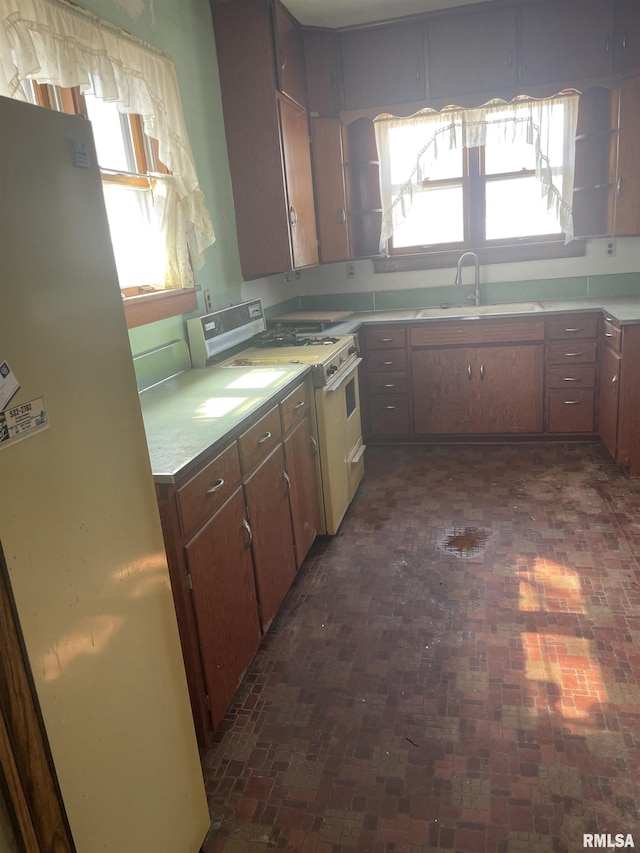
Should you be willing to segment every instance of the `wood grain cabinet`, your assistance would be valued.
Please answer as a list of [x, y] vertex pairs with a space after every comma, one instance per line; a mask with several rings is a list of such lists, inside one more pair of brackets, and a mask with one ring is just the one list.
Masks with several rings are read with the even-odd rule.
[[409, 435], [412, 431], [410, 410], [409, 363], [407, 344], [407, 331], [404, 326], [386, 325], [365, 327], [362, 337], [364, 361], [362, 398], [365, 402], [364, 407], [366, 411], [365, 426], [367, 434], [372, 437]]
[[342, 62], [344, 79], [345, 106], [347, 110], [423, 101], [426, 95], [425, 83], [424, 40], [423, 26], [421, 21], [407, 24], [389, 24], [345, 31], [341, 34]]
[[580, 313], [564, 315], [547, 319], [545, 324], [546, 428], [549, 433], [593, 433], [595, 428], [596, 375], [597, 353], [597, 314]]
[[232, 183], [241, 268], [244, 277], [259, 276], [315, 265], [318, 261], [311, 161], [305, 91], [306, 85], [301, 36], [297, 22], [283, 9], [267, 0], [232, 0], [228, 2], [212, 1], [212, 6], [228, 154]]
[[615, 0], [614, 41], [614, 71], [626, 73], [640, 68], [640, 7], [637, 0]]
[[597, 424], [597, 431], [602, 441], [612, 457], [616, 460], [617, 452], [617, 443], [621, 354], [621, 330], [619, 324], [611, 317], [605, 315], [602, 319], [601, 326], [599, 364], [599, 390]]
[[622, 80], [620, 91], [617, 167], [615, 198], [615, 220], [614, 233], [619, 236], [640, 234], [640, 74]]
[[614, 18], [613, 0], [547, 0], [547, 2], [521, 4], [521, 83], [525, 86], [529, 84], [562, 82], [566, 84], [582, 79], [610, 75], [613, 70], [614, 36], [613, 32]]
[[320, 262], [326, 263], [344, 260], [350, 258], [344, 160], [342, 140], [342, 127], [339, 119], [330, 117], [312, 117], [310, 121], [312, 145], [312, 155], [315, 183], [316, 214]]
[[344, 91], [342, 79], [342, 61], [339, 33], [329, 30], [305, 30], [303, 34], [307, 85], [308, 109], [311, 116], [336, 116], [344, 105]]
[[435, 19], [427, 23], [428, 83], [430, 96], [434, 98], [446, 98], [454, 95], [493, 92], [495, 97], [502, 89], [514, 87], [518, 81], [517, 24], [517, 14], [515, 9], [502, 9], [473, 11], [466, 7], [460, 14]]
[[313, 389], [309, 376], [229, 442], [174, 484], [158, 484], [156, 488], [195, 726], [200, 745], [205, 745], [209, 735], [220, 723], [239, 684], [321, 526], [319, 479], [316, 452]]

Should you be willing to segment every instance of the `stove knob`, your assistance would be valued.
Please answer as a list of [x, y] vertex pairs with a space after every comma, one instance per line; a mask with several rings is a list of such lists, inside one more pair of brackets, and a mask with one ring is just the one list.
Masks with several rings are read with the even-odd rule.
[[336, 373], [338, 369], [338, 367], [337, 366], [332, 364], [327, 369], [327, 375], [332, 375]]
[[345, 355], [341, 354], [339, 357], [339, 360], [340, 364], [344, 364], [347, 358]]
[[350, 348], [349, 346], [348, 352], [351, 356], [351, 354], [355, 354], [358, 352], [358, 348], [355, 346], [351, 346]]

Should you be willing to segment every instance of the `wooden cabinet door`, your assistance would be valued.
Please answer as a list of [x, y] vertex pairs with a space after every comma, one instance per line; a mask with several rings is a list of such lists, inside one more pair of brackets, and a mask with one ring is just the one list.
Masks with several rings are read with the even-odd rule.
[[288, 492], [285, 474], [284, 452], [280, 443], [261, 465], [248, 479], [244, 485], [249, 518], [251, 527], [255, 574], [262, 627], [266, 631], [292, 583], [296, 570]]
[[481, 434], [520, 433], [539, 433], [543, 431], [544, 400], [543, 391], [544, 347], [540, 345], [481, 347], [476, 352], [474, 378], [477, 388], [477, 407], [473, 419], [474, 432]]
[[620, 94], [617, 176], [615, 211], [615, 234], [633, 236], [640, 234], [640, 74], [635, 76], [622, 80]]
[[424, 100], [426, 96], [424, 65], [424, 36], [422, 23], [418, 22], [409, 24], [386, 25], [343, 32], [341, 36], [345, 99], [345, 105], [347, 110], [378, 106], [386, 106]]
[[466, 7], [461, 14], [434, 20], [427, 24], [428, 40], [428, 84], [431, 97], [438, 98], [470, 93], [490, 93], [494, 95], [501, 89], [514, 87], [518, 81], [518, 70], [516, 46], [517, 21], [515, 9], [484, 10], [475, 14], [468, 11]]
[[297, 569], [301, 565], [321, 527], [320, 502], [317, 463], [317, 445], [313, 437], [310, 417], [306, 417], [287, 437], [284, 442], [286, 468], [290, 483], [290, 502]]
[[600, 366], [599, 400], [598, 419], [598, 434], [611, 455], [615, 460], [616, 456], [620, 367], [620, 355], [610, 348], [605, 346], [602, 350]]
[[274, 4], [274, 25], [276, 64], [279, 90], [302, 106], [306, 108], [306, 80], [304, 50], [301, 29], [299, 24], [282, 4], [277, 0]]
[[622, 358], [620, 368], [620, 392], [617, 449], [617, 462], [633, 476], [640, 476], [640, 390], [638, 378], [638, 366], [640, 362], [640, 325], [630, 325], [623, 328]]
[[521, 84], [564, 82], [611, 74], [613, 66], [613, 0], [549, 0], [549, 2], [523, 4], [521, 10]]
[[308, 108], [311, 115], [327, 116], [337, 114], [343, 107], [343, 97], [342, 70], [339, 34], [331, 31], [305, 31], [303, 37], [307, 83]]
[[324, 263], [341, 261], [349, 258], [349, 248], [347, 218], [341, 123], [337, 118], [321, 118], [317, 117], [310, 120], [312, 143], [313, 165], [315, 180], [315, 192], [320, 261]]
[[476, 386], [473, 380], [475, 352], [473, 348], [421, 349], [412, 351], [412, 384], [414, 411], [414, 433], [419, 434], [456, 434], [471, 433], [475, 431], [473, 420], [476, 408], [475, 401]]
[[242, 488], [239, 488], [224, 505], [190, 541], [185, 548], [187, 568], [191, 577], [192, 596], [206, 685], [209, 697], [212, 728], [216, 728], [221, 721], [244, 673], [251, 662], [261, 640], [261, 635], [251, 553], [248, 534], [244, 526], [245, 510]]
[[285, 174], [286, 178], [289, 223], [292, 259], [294, 269], [318, 264], [318, 253], [308, 123], [306, 112], [285, 99], [279, 99], [279, 104]]
[[614, 71], [623, 73], [640, 69], [640, 4], [635, 0], [615, 0], [614, 49]]

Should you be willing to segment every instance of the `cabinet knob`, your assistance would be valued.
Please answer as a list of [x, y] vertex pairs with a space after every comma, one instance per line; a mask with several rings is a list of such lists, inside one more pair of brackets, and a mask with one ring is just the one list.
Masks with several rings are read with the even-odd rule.
[[296, 223], [297, 225], [298, 217], [295, 208], [292, 206], [290, 206], [289, 211], [289, 219], [291, 227], [295, 227]]
[[337, 220], [339, 225], [344, 225], [346, 221], [346, 211], [344, 207], [341, 207], [338, 212], [338, 215]]
[[471, 380], [472, 378], [472, 368], [470, 363], [467, 368], [468, 379]]
[[610, 387], [611, 392], [615, 394], [616, 392], [616, 384], [618, 380], [618, 374], [616, 374], [612, 377]]
[[262, 444], [269, 440], [272, 436], [271, 432], [267, 431], [259, 438], [258, 443]]
[[481, 380], [483, 380], [485, 375], [485, 369], [483, 364], [481, 364], [480, 367], [480, 376]]
[[621, 196], [624, 190], [624, 182], [622, 177], [620, 177], [617, 182], [616, 188], [617, 196]]

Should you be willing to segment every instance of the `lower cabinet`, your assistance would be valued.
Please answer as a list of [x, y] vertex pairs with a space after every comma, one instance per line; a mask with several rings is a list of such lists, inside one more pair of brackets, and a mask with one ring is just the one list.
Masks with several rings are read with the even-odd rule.
[[245, 482], [245, 491], [253, 553], [260, 614], [263, 630], [267, 630], [286, 594], [295, 575], [296, 567], [284, 455], [280, 444]]
[[599, 436], [613, 458], [616, 459], [617, 443], [619, 390], [619, 383], [621, 355], [609, 346], [604, 346], [601, 351], [600, 362], [599, 400], [598, 419], [598, 430]]
[[285, 596], [320, 527], [320, 488], [317, 470], [313, 388], [309, 376], [239, 434], [230, 434], [227, 446], [212, 452], [199, 466], [174, 484], [158, 484], [156, 488], [196, 733], [203, 747], [223, 718], [241, 680]]
[[195, 618], [210, 709], [211, 721], [214, 728], [219, 725], [246, 669], [255, 654], [262, 636], [259, 618], [250, 544], [243, 491], [240, 486], [223, 506], [185, 546], [185, 558], [190, 581]]
[[474, 347], [413, 350], [412, 356], [414, 415], [414, 433], [419, 434], [502, 434], [543, 432], [543, 345], [535, 344], [518, 346]]

